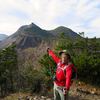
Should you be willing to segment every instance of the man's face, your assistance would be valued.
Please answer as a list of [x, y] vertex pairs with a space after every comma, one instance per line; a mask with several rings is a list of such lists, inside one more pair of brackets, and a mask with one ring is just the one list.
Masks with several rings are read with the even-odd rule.
[[62, 63], [68, 63], [69, 61], [69, 60], [66, 54], [64, 53], [61, 54], [61, 59]]

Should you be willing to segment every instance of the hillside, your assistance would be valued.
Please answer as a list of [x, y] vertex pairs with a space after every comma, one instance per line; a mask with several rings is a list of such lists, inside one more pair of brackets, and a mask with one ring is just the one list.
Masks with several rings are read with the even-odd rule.
[[67, 27], [62, 27], [62, 26], [57, 28], [53, 30], [49, 30], [51, 31], [41, 29], [41, 28], [33, 23], [29, 24], [31, 25], [25, 25], [20, 27], [16, 32], [0, 43], [0, 48], [3, 48], [12, 44], [13, 43], [15, 43], [16, 44], [18, 48], [22, 48], [37, 47], [40, 43], [41, 45], [42, 40], [45, 40], [43, 41], [48, 40], [46, 41], [53, 39], [51, 38], [55, 39], [59, 33], [63, 33], [63, 32], [65, 33], [67, 37], [74, 38], [78, 37], [79, 35], [70, 29], [66, 28]]

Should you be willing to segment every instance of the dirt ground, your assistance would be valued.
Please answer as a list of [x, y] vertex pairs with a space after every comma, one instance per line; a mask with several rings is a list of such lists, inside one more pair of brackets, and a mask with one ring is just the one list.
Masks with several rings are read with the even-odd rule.
[[[69, 94], [69, 100], [100, 100], [100, 88], [97, 88], [90, 85], [86, 84], [82, 82], [78, 82], [76, 85], [76, 82], [74, 82], [70, 89]], [[1, 98], [0, 100], [53, 100], [53, 91], [51, 90], [49, 95], [48, 96], [40, 95], [42, 94], [37, 94], [23, 93], [21, 92], [12, 94], [4, 98]]]

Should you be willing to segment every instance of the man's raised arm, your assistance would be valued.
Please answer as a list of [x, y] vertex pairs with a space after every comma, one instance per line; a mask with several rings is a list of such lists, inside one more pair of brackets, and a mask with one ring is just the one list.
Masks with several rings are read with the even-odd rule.
[[60, 60], [61, 59], [57, 56], [56, 55], [53, 51], [48, 48], [47, 50], [48, 54], [52, 57], [55, 62], [58, 63]]

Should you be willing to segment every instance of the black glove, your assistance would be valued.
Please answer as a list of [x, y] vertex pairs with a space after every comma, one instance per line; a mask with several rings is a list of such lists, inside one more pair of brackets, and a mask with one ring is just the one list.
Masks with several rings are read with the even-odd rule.
[[49, 52], [50, 48], [47, 48], [47, 52]]

